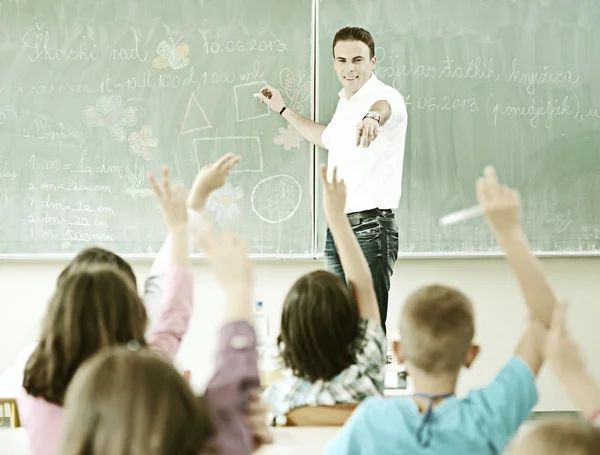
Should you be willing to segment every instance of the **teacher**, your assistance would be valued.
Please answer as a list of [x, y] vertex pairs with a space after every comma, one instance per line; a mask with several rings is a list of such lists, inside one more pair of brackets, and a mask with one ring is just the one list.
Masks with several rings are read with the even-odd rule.
[[[263, 87], [258, 98], [281, 115], [308, 141], [328, 151], [328, 174], [337, 165], [339, 177], [344, 179], [347, 190], [346, 213], [356, 237], [370, 267], [384, 331], [388, 306], [388, 295], [393, 268], [398, 255], [398, 229], [392, 210], [398, 208], [402, 187], [403, 160], [407, 122], [407, 111], [403, 96], [392, 87], [381, 82], [373, 72], [376, 62], [374, 39], [368, 31], [357, 27], [347, 27], [338, 31], [333, 40], [333, 65], [342, 88], [334, 115], [328, 125], [319, 124], [287, 108], [279, 91], [271, 86]], [[328, 228], [324, 255], [327, 269], [345, 279], [339, 256]]]

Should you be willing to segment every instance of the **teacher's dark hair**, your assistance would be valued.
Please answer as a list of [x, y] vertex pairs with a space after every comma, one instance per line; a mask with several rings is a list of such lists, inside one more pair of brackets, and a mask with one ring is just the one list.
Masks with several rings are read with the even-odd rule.
[[335, 51], [334, 53], [335, 45], [340, 41], [360, 41], [367, 45], [368, 49], [369, 48], [371, 60], [375, 55], [375, 45], [374, 40], [371, 34], [366, 30], [362, 28], [358, 27], [346, 27], [339, 30], [334, 37], [332, 47], [333, 55], [335, 59]]
[[283, 363], [296, 376], [312, 382], [331, 379], [356, 362], [357, 341], [359, 337], [359, 311], [352, 288], [340, 277], [327, 271], [319, 270], [305, 275], [298, 279], [287, 294], [282, 312], [280, 336], [278, 338]]

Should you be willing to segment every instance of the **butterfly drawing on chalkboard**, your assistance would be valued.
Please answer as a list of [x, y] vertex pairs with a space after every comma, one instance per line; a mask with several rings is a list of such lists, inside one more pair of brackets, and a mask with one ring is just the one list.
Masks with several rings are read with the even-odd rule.
[[305, 110], [303, 104], [310, 98], [310, 85], [305, 73], [299, 77], [298, 84], [292, 71], [286, 68], [280, 72], [280, 77], [281, 93], [285, 103], [292, 110], [300, 114]]
[[87, 125], [91, 127], [104, 127], [117, 142], [124, 142], [127, 138], [127, 132], [126, 127], [132, 127], [138, 122], [138, 113], [137, 108], [125, 105], [119, 96], [103, 96], [97, 99], [95, 106], [89, 106], [84, 109], [82, 113], [82, 121]]
[[158, 56], [153, 61], [153, 68], [162, 69], [169, 67], [175, 70], [179, 70], [189, 65], [190, 61], [188, 57], [189, 51], [189, 46], [184, 43], [178, 43], [181, 39], [176, 42], [175, 43], [171, 37], [169, 42], [163, 39], [158, 45], [157, 50]]

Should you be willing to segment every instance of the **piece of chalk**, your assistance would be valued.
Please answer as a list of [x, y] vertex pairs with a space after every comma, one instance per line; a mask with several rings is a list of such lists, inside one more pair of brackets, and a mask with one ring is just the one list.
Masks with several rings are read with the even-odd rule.
[[448, 225], [457, 223], [483, 215], [483, 209], [479, 206], [475, 206], [451, 213], [440, 218], [439, 223], [441, 225]]
[[253, 94], [253, 96], [258, 98], [258, 96], [259, 98], [261, 94], [257, 93]]

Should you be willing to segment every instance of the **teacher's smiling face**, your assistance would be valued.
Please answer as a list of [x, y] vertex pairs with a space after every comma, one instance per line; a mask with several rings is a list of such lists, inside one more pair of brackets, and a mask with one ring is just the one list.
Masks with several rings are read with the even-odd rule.
[[335, 45], [333, 50], [334, 56], [334, 67], [338, 78], [345, 90], [348, 97], [352, 96], [355, 93], [364, 85], [371, 76], [376, 63], [376, 56], [370, 57], [370, 49], [363, 41], [338, 41]]

